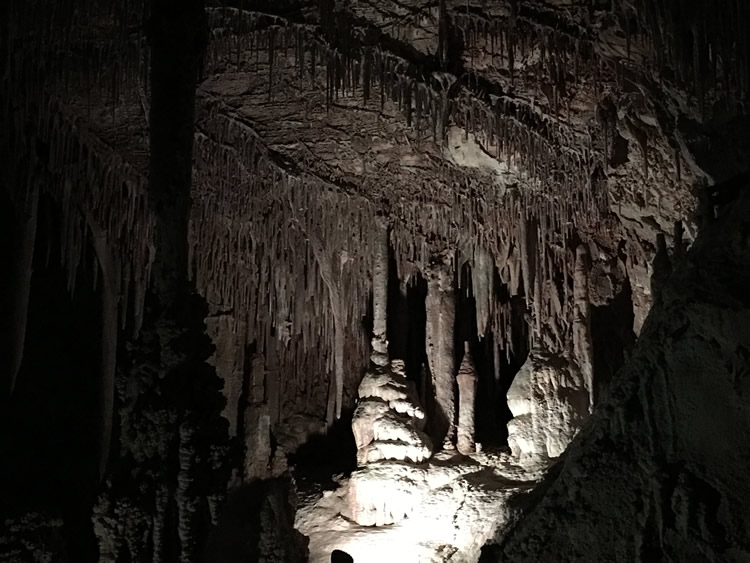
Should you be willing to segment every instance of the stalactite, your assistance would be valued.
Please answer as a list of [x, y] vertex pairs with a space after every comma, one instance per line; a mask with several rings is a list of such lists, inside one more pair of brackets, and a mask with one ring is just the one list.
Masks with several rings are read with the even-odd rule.
[[590, 260], [588, 248], [582, 244], [576, 250], [573, 297], [574, 301], [573, 322], [573, 340], [575, 360], [579, 365], [589, 396], [589, 411], [593, 408], [594, 402], [593, 344], [591, 330], [591, 308], [589, 296], [589, 278]]
[[[537, 231], [537, 225], [535, 220], [529, 218], [522, 214], [519, 224], [519, 236], [520, 250], [521, 272], [523, 280], [524, 294], [528, 307], [536, 313], [537, 301], [536, 277], [537, 243], [538, 238]], [[530, 320], [534, 323], [531, 332], [532, 345], [538, 342], [540, 335], [537, 329], [541, 320], [535, 318]]]
[[101, 323], [101, 368], [99, 390], [99, 414], [100, 420], [98, 426], [100, 432], [98, 450], [98, 461], [99, 479], [103, 478], [109, 456], [114, 412], [115, 379], [117, 354], [119, 285], [120, 276], [117, 268], [118, 264], [108, 241], [107, 232], [101, 229], [91, 218], [88, 223], [91, 231], [95, 250], [102, 276], [101, 303], [102, 316]]
[[373, 267], [373, 329], [371, 363], [382, 367], [388, 364], [388, 342], [386, 336], [387, 318], [388, 282], [388, 228], [382, 220], [378, 220], [376, 224], [375, 241], [376, 239], [375, 260]]
[[483, 338], [486, 334], [489, 327], [489, 320], [494, 299], [495, 299], [494, 280], [495, 274], [494, 261], [488, 251], [482, 247], [475, 248], [474, 257], [471, 270], [473, 291], [476, 303], [476, 318], [478, 337]]
[[9, 331], [11, 342], [9, 364], [9, 394], [13, 394], [17, 378], [23, 358], [27, 328], [28, 308], [30, 296], [34, 249], [36, 240], [37, 230], [39, 195], [41, 178], [34, 177], [30, 182], [29, 189], [20, 207], [16, 211], [21, 217], [19, 221], [18, 238], [21, 242], [19, 246], [14, 266], [14, 274], [11, 279], [15, 280], [13, 291], [12, 308]]

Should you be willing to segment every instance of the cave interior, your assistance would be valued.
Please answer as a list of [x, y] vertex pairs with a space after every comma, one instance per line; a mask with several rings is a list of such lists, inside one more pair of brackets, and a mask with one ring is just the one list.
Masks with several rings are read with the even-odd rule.
[[750, 2], [733, 0], [7, 0], [0, 9], [0, 283], [0, 561], [90, 562], [417, 561], [750, 561], [750, 181]]

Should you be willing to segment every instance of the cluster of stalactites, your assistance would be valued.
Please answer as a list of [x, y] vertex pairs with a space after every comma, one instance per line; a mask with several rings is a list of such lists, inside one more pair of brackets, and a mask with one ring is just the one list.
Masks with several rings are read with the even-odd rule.
[[229, 64], [262, 64], [268, 71], [269, 99], [274, 93], [275, 74], [280, 72], [279, 59], [291, 60], [299, 78], [317, 81], [322, 75], [328, 103], [343, 97], [361, 96], [364, 102], [379, 96], [382, 109], [388, 101], [396, 104], [418, 136], [426, 135], [439, 144], [443, 144], [449, 123], [457, 123], [484, 141], [485, 148], [522, 169], [527, 175], [545, 189], [562, 194], [576, 193], [563, 199], [581, 215], [594, 215], [601, 206], [598, 193], [592, 186], [591, 175], [599, 160], [598, 152], [588, 141], [551, 119], [543, 117], [521, 101], [506, 97], [489, 100], [465, 87], [461, 89], [458, 96], [448, 96], [450, 77], [436, 73], [427, 76], [411, 63], [376, 46], [365, 45], [353, 30], [345, 48], [333, 48], [315, 27], [257, 13], [218, 8], [209, 11], [214, 35], [207, 56], [208, 69], [219, 70]]
[[[456, 110], [454, 119], [468, 132], [472, 132], [485, 150], [515, 169], [522, 171], [526, 188], [522, 192], [528, 206], [542, 205], [546, 202], [559, 225], [572, 219], [579, 223], [595, 223], [607, 205], [606, 192], [603, 185], [598, 184], [592, 174], [600, 163], [599, 154], [589, 142], [585, 142], [567, 128], [511, 98], [499, 97], [490, 105], [482, 102], [465, 89], [462, 94], [454, 103]], [[533, 199], [541, 199], [538, 204]]]
[[[92, 237], [106, 235], [108, 251], [115, 259], [106, 275], [115, 277], [122, 325], [130, 318], [134, 320], [133, 327], [137, 333], [142, 317], [144, 296], [153, 260], [153, 222], [146, 196], [146, 179], [84, 126], [67, 115], [68, 109], [58, 100], [50, 97], [34, 122], [36, 129], [31, 133], [17, 128], [13, 153], [19, 160], [35, 154], [25, 182], [16, 177], [16, 190], [19, 200], [31, 192], [28, 182], [35, 182], [42, 191], [59, 203], [61, 212], [60, 255], [67, 272], [68, 289], [73, 293], [80, 268], [89, 266], [95, 288], [103, 265], [93, 250]], [[49, 149], [42, 158], [36, 150], [34, 141], [43, 138]]]
[[[519, 64], [537, 54], [546, 72], [545, 77], [555, 90], [552, 101], [556, 113], [564, 100], [566, 88], [571, 78], [574, 83], [585, 70], [596, 75], [594, 47], [589, 36], [579, 26], [561, 21], [557, 14], [543, 13], [544, 18], [534, 18], [524, 12], [523, 7], [511, 6], [504, 15], [489, 16], [467, 11], [453, 13], [451, 17], [455, 27], [461, 31], [465, 41], [469, 65], [473, 67], [479, 62], [479, 54], [485, 52], [485, 64], [508, 69], [511, 83], [516, 79]], [[547, 25], [538, 22], [542, 19], [548, 19]]]
[[707, 110], [712, 99], [746, 101], [750, 95], [750, 4], [744, 0], [719, 0], [715, 2], [687, 2], [676, 0], [657, 2], [653, 0], [636, 0], [629, 2], [616, 2], [621, 27], [626, 33], [628, 46], [636, 42], [645, 43], [653, 56], [658, 70], [665, 76], [672, 76], [696, 96], [702, 111]]
[[[149, 2], [142, 0], [125, 0], [113, 2], [102, 2], [95, 0], [77, 0], [66, 3], [64, 7], [55, 1], [27, 2], [10, 0], [9, 19], [4, 31], [8, 34], [7, 44], [13, 47], [8, 59], [12, 79], [5, 81], [6, 87], [24, 94], [13, 98], [30, 110], [46, 105], [45, 93], [52, 93], [67, 98], [84, 94], [91, 110], [92, 98], [110, 98], [113, 115], [125, 92], [136, 93], [147, 87], [149, 63], [144, 21], [148, 20]], [[35, 117], [25, 112], [26, 119]]]
[[[560, 228], [555, 224], [552, 213], [526, 206], [520, 198], [508, 197], [503, 204], [478, 208], [465, 205], [424, 207], [415, 205], [396, 207], [391, 235], [399, 279], [406, 282], [418, 274], [425, 276], [431, 271], [431, 259], [439, 248], [454, 248], [459, 251], [452, 253], [449, 267], [454, 273], [465, 263], [469, 264], [477, 315], [477, 332], [480, 338], [491, 333], [496, 346], [511, 355], [520, 335], [514, 334], [511, 301], [498, 298], [502, 294], [512, 297], [520, 295], [525, 303], [530, 345], [543, 347], [550, 352], [566, 353], [571, 351], [573, 323], [573, 286], [576, 264], [575, 235], [570, 225]], [[474, 222], [480, 209], [485, 213], [479, 223]], [[455, 238], [451, 238], [453, 228], [461, 234]], [[498, 281], [506, 289], [501, 293]], [[477, 224], [483, 225], [480, 230], [475, 229]]]
[[360, 328], [371, 290], [370, 274], [375, 250], [372, 227], [375, 223], [374, 209], [366, 200], [346, 195], [323, 185], [317, 180], [290, 174], [274, 162], [247, 126], [219, 113], [207, 112], [201, 122], [202, 134], [195, 136], [195, 196], [192, 217], [191, 261], [198, 288], [223, 310], [230, 310], [246, 322], [246, 342], [255, 342], [259, 349], [277, 355], [290, 374], [284, 384], [295, 387], [290, 396], [321, 387], [314, 382], [323, 374], [351, 377], [355, 381], [367, 363], [368, 345]]
[[[27, 205], [26, 198], [38, 189], [59, 203], [61, 212], [60, 255], [67, 272], [69, 291], [74, 291], [79, 269], [88, 267], [96, 287], [101, 273], [114, 286], [122, 324], [131, 318], [136, 333], [141, 322], [144, 296], [153, 257], [153, 224], [147, 204], [144, 176], [97, 136], [96, 125], [79, 118], [82, 111], [91, 114], [92, 104], [109, 98], [114, 112], [123, 91], [137, 92], [148, 67], [142, 62], [145, 42], [141, 29], [147, 2], [99, 2], [95, 0], [77, 0], [63, 5], [50, 2], [10, 2], [7, 10], [8, 20], [2, 23], [8, 50], [6, 76], [0, 92], [9, 160], [9, 168], [27, 177], [9, 177], [14, 202], [20, 210]], [[103, 236], [107, 238], [105, 248], [100, 243]], [[96, 252], [91, 239], [97, 239]]]

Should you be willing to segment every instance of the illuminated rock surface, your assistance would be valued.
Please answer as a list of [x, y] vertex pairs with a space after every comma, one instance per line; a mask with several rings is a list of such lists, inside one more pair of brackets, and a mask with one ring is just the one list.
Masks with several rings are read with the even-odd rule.
[[[418, 466], [394, 462], [383, 462], [370, 465], [356, 472], [335, 491], [327, 491], [303, 500], [297, 514], [296, 528], [309, 537], [310, 563], [328, 563], [332, 550], [340, 549], [352, 555], [355, 562], [391, 561], [395, 563], [456, 561], [469, 563], [478, 559], [481, 546], [494, 539], [496, 531], [507, 523], [513, 514], [507, 499], [531, 488], [541, 476], [541, 465], [535, 468], [520, 468], [505, 454], [478, 454], [467, 456], [444, 452], [435, 455], [430, 462]], [[367, 525], [355, 524], [356, 519]]]
[[589, 397], [583, 376], [577, 366], [562, 358], [533, 350], [524, 364], [516, 375], [507, 394], [508, 406], [514, 417], [508, 424], [508, 443], [514, 456], [521, 462], [543, 460], [560, 456], [588, 416]]
[[362, 465], [383, 460], [407, 460], [418, 464], [432, 455], [432, 445], [428, 436], [421, 430], [424, 426], [425, 413], [419, 404], [414, 383], [405, 378], [403, 361], [392, 361], [390, 367], [373, 369], [365, 374], [359, 387], [359, 401], [353, 415], [352, 428], [358, 452], [357, 455], [358, 463]]
[[556, 465], [517, 523], [507, 531], [499, 547], [489, 552], [487, 561], [538, 562], [665, 560], [677, 561], [738, 562], [750, 559], [750, 530], [746, 525], [750, 516], [750, 485], [746, 479], [750, 436], [750, 381], [747, 364], [750, 347], [750, 248], [747, 231], [750, 224], [750, 191], [713, 221], [708, 222], [688, 254], [672, 254], [671, 273], [661, 282], [658, 296], [630, 360], [613, 381], [611, 391]]
[[[747, 560], [748, 490], [746, 295], [747, 222], [726, 215], [747, 189], [750, 166], [750, 3], [746, 0], [290, 0], [260, 2], [197, 0], [11, 0], [0, 3], [0, 253], [0, 520], [12, 521], [0, 540], [0, 560], [52, 558], [54, 563], [198, 561], [229, 495], [257, 477], [278, 476], [312, 449], [320, 484], [355, 463], [348, 416], [358, 407], [353, 426], [361, 467], [319, 517], [303, 512], [317, 554], [334, 545], [334, 527], [372, 548], [359, 559], [398, 548], [412, 560], [474, 557], [489, 527], [508, 521], [508, 492], [538, 478], [534, 464], [561, 455], [541, 487], [524, 501], [529, 511], [500, 540], [505, 561]], [[471, 443], [511, 448], [516, 456], [486, 458], [478, 478], [464, 457], [451, 468], [440, 449], [472, 450]], [[477, 380], [456, 379], [461, 343], [469, 341]], [[239, 512], [229, 543], [258, 527], [261, 511]], [[39, 514], [63, 515], [65, 536], [58, 550], [48, 540], [59, 528]], [[366, 529], [332, 516], [340, 512], [364, 522], [397, 523]], [[390, 533], [400, 537], [383, 548], [369, 540]], [[265, 518], [269, 541], [279, 542], [272, 519]], [[562, 452], [593, 404], [595, 413]], [[727, 227], [698, 246], [704, 231]], [[434, 531], [419, 524], [429, 512]]]

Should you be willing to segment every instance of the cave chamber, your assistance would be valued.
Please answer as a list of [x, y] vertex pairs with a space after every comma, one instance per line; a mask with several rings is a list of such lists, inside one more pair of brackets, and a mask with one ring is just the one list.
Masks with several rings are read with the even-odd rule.
[[333, 560], [376, 561], [744, 561], [750, 557], [746, 518], [750, 495], [739, 477], [747, 460], [748, 252], [750, 9], [743, 0], [708, 2], [506, 0], [221, 2], [212, 0], [9, 0], [2, 9], [0, 108], [0, 251], [3, 257], [0, 443], [0, 559], [13, 561], [218, 562]]

